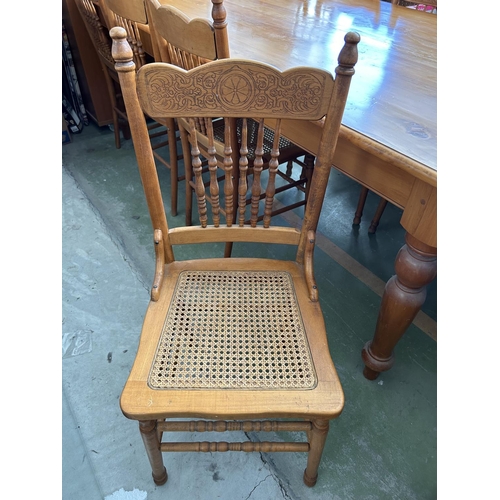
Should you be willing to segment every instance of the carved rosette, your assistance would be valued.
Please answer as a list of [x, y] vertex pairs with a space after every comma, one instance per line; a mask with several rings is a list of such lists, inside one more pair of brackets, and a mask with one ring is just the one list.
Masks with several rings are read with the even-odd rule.
[[146, 99], [156, 114], [166, 116], [170, 113], [193, 113], [205, 116], [211, 111], [222, 114], [227, 113], [255, 113], [264, 112], [268, 114], [286, 115], [291, 112], [296, 117], [320, 113], [325, 79], [332, 75], [321, 71], [306, 74], [302, 71], [289, 71], [284, 73], [265, 67], [247, 66], [243, 63], [230, 66], [226, 63], [219, 69], [198, 68], [190, 73], [162, 68], [147, 68], [143, 77], [149, 90]]

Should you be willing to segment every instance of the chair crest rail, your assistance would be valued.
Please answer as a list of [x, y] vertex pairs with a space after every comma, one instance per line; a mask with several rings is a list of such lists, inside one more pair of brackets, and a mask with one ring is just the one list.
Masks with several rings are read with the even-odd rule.
[[269, 65], [241, 59], [216, 60], [208, 65], [203, 65], [188, 71], [165, 63], [153, 63], [139, 70], [137, 77], [137, 87], [141, 106], [150, 116], [197, 117], [201, 116], [210, 117], [221, 115], [229, 117], [250, 116], [256, 118], [264, 118], [268, 117], [319, 120], [328, 112], [329, 100], [323, 97], [331, 95], [334, 82], [333, 77], [328, 71], [312, 68], [295, 68], [282, 72]]

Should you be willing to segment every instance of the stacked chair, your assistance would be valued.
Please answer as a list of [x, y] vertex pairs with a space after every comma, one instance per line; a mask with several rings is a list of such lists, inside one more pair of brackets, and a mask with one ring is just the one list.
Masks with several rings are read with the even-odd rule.
[[[127, 32], [128, 41], [133, 48], [134, 63], [138, 69], [145, 63], [154, 61], [152, 56], [145, 52], [141, 39], [141, 32], [149, 33], [149, 29], [144, 0], [101, 0], [97, 3], [90, 0], [75, 0], [78, 8], [101, 63], [112, 107], [115, 144], [117, 148], [121, 148], [120, 129], [126, 138], [130, 137], [127, 114], [125, 110], [118, 78], [111, 54], [111, 40], [109, 36], [109, 29], [114, 26], [122, 26]], [[178, 175], [178, 161], [183, 157], [177, 154], [177, 144], [176, 127], [174, 119], [157, 119], [148, 123], [149, 137], [153, 144], [155, 158], [166, 167], [171, 170], [171, 215], [177, 215], [177, 181], [184, 179]], [[168, 152], [168, 158], [159, 152]], [[158, 138], [166, 138], [159, 142]]]

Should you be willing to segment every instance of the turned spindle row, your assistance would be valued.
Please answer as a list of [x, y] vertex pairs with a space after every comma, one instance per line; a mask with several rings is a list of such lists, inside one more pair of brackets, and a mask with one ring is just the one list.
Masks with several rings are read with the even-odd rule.
[[163, 452], [224, 452], [231, 451], [254, 452], [308, 452], [310, 448], [309, 443], [301, 442], [249, 442], [165, 442], [160, 444], [160, 450]]
[[161, 432], [218, 432], [233, 431], [256, 432], [307, 431], [311, 430], [312, 424], [307, 421], [212, 421], [167, 421], [158, 423], [158, 430]]

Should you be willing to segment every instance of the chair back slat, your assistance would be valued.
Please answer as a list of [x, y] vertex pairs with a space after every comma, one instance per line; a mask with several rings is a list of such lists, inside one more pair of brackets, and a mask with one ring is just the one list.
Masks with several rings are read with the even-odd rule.
[[147, 15], [144, 0], [99, 0], [99, 5], [107, 22], [109, 28], [120, 26], [126, 30], [127, 34], [127, 40], [131, 46], [134, 56], [134, 61], [137, 69], [146, 63], [146, 55], [141, 38], [141, 34], [140, 25], [147, 33], [149, 31]]
[[137, 23], [128, 18], [124, 18], [115, 12], [111, 11], [112, 21], [113, 25], [123, 27], [127, 33], [127, 40], [131, 46], [134, 56], [134, 62], [137, 68], [142, 67], [146, 62], [146, 57], [141, 38], [140, 31], [138, 28]]

